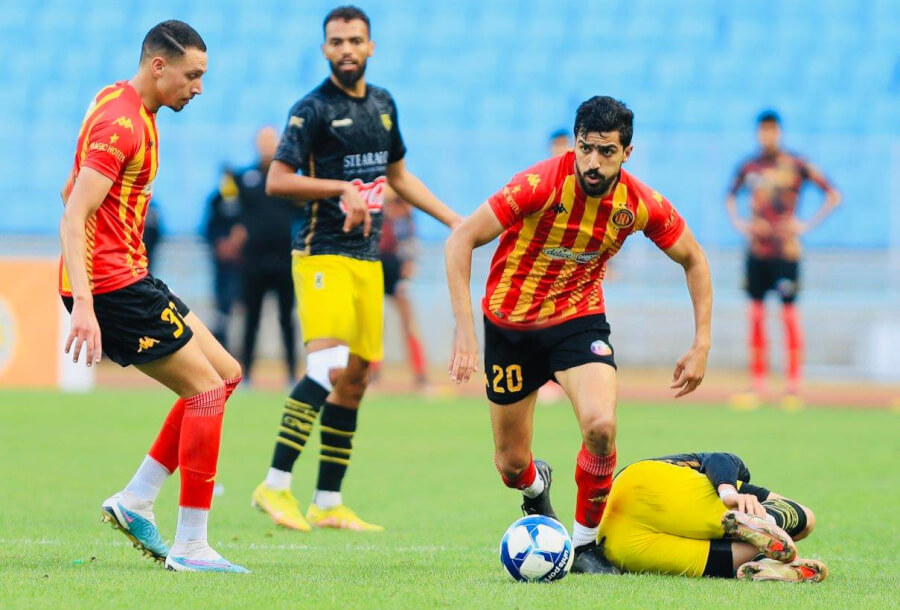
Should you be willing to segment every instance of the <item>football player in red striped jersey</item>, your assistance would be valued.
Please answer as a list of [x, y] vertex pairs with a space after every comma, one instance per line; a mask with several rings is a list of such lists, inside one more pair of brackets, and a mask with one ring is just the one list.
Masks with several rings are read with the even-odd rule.
[[671, 386], [679, 397], [692, 392], [703, 380], [709, 348], [712, 291], [708, 265], [702, 249], [674, 207], [661, 195], [621, 168], [632, 152], [633, 112], [613, 98], [596, 96], [583, 103], [577, 111], [574, 130], [575, 150], [536, 165], [516, 176], [455, 229], [446, 246], [447, 277], [457, 325], [449, 373], [456, 382], [466, 381], [479, 367], [469, 287], [473, 249], [500, 237], [482, 302], [485, 330], [485, 370], [495, 445], [495, 463], [505, 484], [524, 492], [523, 512], [555, 516], [549, 497], [551, 467], [533, 459], [531, 448], [536, 391], [551, 377], [557, 380], [573, 403], [583, 439], [575, 474], [578, 489], [573, 540], [575, 547], [574, 572], [602, 573], [610, 570], [595, 542], [616, 462], [616, 368], [606, 319], [602, 288], [605, 265], [632, 232], [641, 231], [684, 269], [694, 309], [695, 334], [693, 344], [677, 362]]

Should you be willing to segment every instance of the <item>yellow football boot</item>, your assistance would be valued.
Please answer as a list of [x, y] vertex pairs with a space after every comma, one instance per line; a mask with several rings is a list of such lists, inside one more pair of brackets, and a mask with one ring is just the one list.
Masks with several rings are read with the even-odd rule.
[[729, 405], [731, 409], [738, 411], [753, 411], [760, 408], [762, 401], [760, 395], [754, 392], [744, 392], [742, 393], [735, 394], [729, 397]]
[[298, 500], [293, 496], [289, 490], [273, 490], [262, 483], [253, 492], [251, 505], [268, 514], [277, 525], [303, 532], [311, 531], [311, 527], [302, 514]]
[[322, 509], [312, 503], [307, 511], [306, 518], [313, 527], [326, 528], [347, 529], [357, 531], [362, 531], [379, 532], [384, 531], [384, 527], [366, 522], [356, 515], [354, 511], [342, 504], [332, 508], [326, 509]]
[[802, 398], [795, 394], [785, 394], [781, 400], [781, 409], [788, 412], [794, 412], [802, 410], [804, 407], [804, 402]]

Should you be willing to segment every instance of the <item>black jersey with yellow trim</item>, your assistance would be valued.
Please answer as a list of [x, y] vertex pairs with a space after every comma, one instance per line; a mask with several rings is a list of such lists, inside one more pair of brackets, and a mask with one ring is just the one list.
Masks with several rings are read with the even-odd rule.
[[[748, 468], [741, 458], [734, 454], [721, 452], [703, 452], [699, 453], [686, 453], [669, 455], [640, 461], [656, 461], [663, 462], [677, 466], [689, 468], [706, 475], [715, 489], [722, 484], [730, 484], [739, 488], [744, 484], [749, 483], [751, 475]], [[625, 470], [627, 466], [619, 472], [620, 473]]]
[[345, 216], [339, 197], [309, 201], [293, 243], [293, 251], [311, 255], [326, 254], [340, 255], [362, 260], [378, 260], [378, 245], [382, 222], [382, 212], [387, 166], [405, 157], [406, 149], [399, 129], [396, 105], [388, 90], [369, 84], [362, 98], [351, 97], [330, 80], [326, 80], [292, 107], [285, 130], [274, 158], [293, 167], [307, 176], [345, 181], [355, 185], [368, 205], [372, 219], [371, 233], [365, 238], [361, 225], [346, 234], [343, 230]]

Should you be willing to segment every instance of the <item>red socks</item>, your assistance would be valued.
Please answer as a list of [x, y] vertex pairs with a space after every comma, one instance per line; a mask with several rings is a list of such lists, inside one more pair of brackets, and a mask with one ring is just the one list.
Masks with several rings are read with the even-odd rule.
[[591, 454], [583, 443], [581, 450], [578, 455], [575, 474], [575, 479], [577, 486], [577, 493], [575, 519], [578, 524], [592, 529], [599, 525], [606, 506], [607, 500], [612, 484], [612, 476], [616, 463], [616, 453], [615, 448], [609, 455], [601, 456]]
[[787, 355], [787, 393], [795, 394], [799, 391], [804, 345], [798, 310], [793, 304], [785, 304], [782, 311], [782, 318], [785, 330]]
[[[156, 439], [147, 454], [166, 468], [170, 473], [174, 473], [179, 464], [179, 443], [185, 410], [185, 399], [179, 398], [172, 407]], [[241, 381], [242, 377], [225, 381], [224, 395], [226, 402]]]
[[155, 441], [147, 454], [166, 468], [171, 474], [178, 468], [178, 453], [179, 441], [184, 413], [184, 407], [185, 399], [178, 398], [170, 411]]
[[750, 331], [751, 377], [754, 391], [759, 392], [764, 390], [767, 372], [767, 345], [765, 325], [765, 307], [763, 301], [752, 301], [750, 313]]
[[225, 401], [225, 390], [224, 386], [197, 395], [184, 400], [184, 415], [182, 423], [178, 455], [181, 472], [181, 493], [179, 506], [189, 508], [208, 510], [211, 506], [220, 443]]
[[409, 336], [407, 344], [408, 351], [413, 372], [417, 379], [424, 377], [426, 368], [424, 352], [421, 343], [417, 337], [413, 336]]
[[532, 457], [528, 466], [517, 478], [513, 479], [507, 478], [496, 464], [496, 457], [495, 460], [495, 465], [504, 483], [507, 487], [516, 489], [523, 490], [531, 486], [534, 482], [537, 476], [536, 468]]

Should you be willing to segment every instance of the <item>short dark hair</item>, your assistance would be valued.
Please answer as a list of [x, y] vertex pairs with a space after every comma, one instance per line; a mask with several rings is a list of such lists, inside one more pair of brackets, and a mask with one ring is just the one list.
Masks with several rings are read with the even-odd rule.
[[581, 104], [576, 113], [574, 132], [576, 137], [585, 135], [592, 132], [604, 133], [618, 131], [620, 135], [620, 140], [623, 147], [629, 147], [633, 136], [633, 112], [622, 102], [607, 96], [594, 96]]
[[364, 22], [371, 37], [371, 26], [369, 16], [361, 9], [352, 5], [344, 5], [331, 10], [326, 16], [323, 22], [323, 34], [324, 34], [328, 23], [335, 20], [350, 21], [359, 19]]
[[766, 109], [759, 114], [757, 118], [757, 124], [768, 123], [773, 122], [779, 125], [781, 124], [781, 120], [780, 116], [776, 110], [770, 109]]
[[160, 54], [170, 58], [182, 57], [190, 47], [206, 52], [207, 48], [205, 43], [197, 31], [188, 24], [178, 20], [167, 20], [156, 25], [147, 33], [142, 44], [141, 61], [147, 57]]

